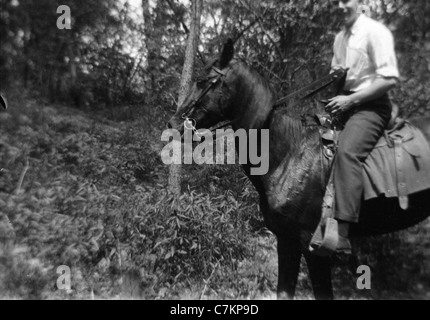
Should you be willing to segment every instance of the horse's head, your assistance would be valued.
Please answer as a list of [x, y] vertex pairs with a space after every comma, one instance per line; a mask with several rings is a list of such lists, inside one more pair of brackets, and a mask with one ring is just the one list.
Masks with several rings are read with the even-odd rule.
[[203, 72], [192, 85], [190, 91], [182, 104], [173, 116], [168, 123], [168, 127], [178, 130], [183, 134], [184, 128], [184, 120], [190, 120], [196, 129], [205, 128], [209, 128], [224, 120], [227, 120], [229, 116], [226, 102], [229, 95], [228, 85], [232, 80], [232, 68], [230, 64], [234, 53], [233, 42], [229, 39], [221, 51], [221, 55], [210, 64], [204, 68]]

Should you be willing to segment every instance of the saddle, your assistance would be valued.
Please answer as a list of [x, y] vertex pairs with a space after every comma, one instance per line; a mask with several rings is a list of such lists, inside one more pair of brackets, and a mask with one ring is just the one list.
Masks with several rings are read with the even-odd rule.
[[[409, 195], [430, 188], [430, 148], [422, 132], [407, 121], [398, 117], [398, 107], [394, 106], [391, 118], [386, 130], [366, 160], [363, 164], [363, 176], [364, 188], [363, 199], [367, 200], [381, 196], [398, 198], [400, 209], [407, 210], [409, 206]], [[310, 251], [323, 255], [329, 254], [335, 251], [337, 244], [337, 222], [334, 218], [335, 193], [332, 173], [327, 184], [323, 201], [321, 219], [311, 241]], [[339, 132], [329, 114], [315, 115], [314, 119], [319, 128], [322, 148], [322, 153], [331, 163], [336, 153], [337, 143]]]

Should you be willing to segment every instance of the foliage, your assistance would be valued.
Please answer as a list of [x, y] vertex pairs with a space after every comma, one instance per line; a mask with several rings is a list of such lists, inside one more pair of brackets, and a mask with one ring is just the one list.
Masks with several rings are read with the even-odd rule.
[[[124, 133], [114, 127], [101, 125], [93, 127], [91, 121], [62, 114], [63, 110], [50, 113], [54, 109], [41, 107], [39, 102], [33, 100], [24, 102], [25, 107], [8, 115], [8, 123], [17, 123], [24, 111], [33, 110], [21, 125], [2, 126], [2, 153], [1, 166], [5, 168], [1, 178], [0, 211], [12, 221], [19, 247], [3, 252], [3, 290], [10, 296], [24, 296], [36, 298], [56, 297], [55, 288], [56, 267], [66, 265], [79, 272], [82, 281], [74, 282], [75, 298], [89, 296], [92, 289], [97, 295], [111, 296], [121, 292], [120, 283], [129, 273], [138, 272], [140, 284], [145, 288], [141, 297], [152, 298], [157, 297], [153, 290], [172, 286], [187, 279], [200, 280], [209, 277], [216, 265], [234, 269], [250, 252], [246, 245], [248, 233], [251, 227], [248, 223], [250, 216], [257, 214], [255, 203], [246, 204], [249, 192], [239, 195], [227, 190], [211, 194], [189, 189], [176, 204], [166, 192], [163, 176], [167, 174], [159, 159], [159, 147], [149, 139], [139, 140], [138, 127], [129, 125], [129, 131]], [[29, 169], [21, 186], [16, 189], [16, 184], [25, 167], [25, 160], [29, 158]], [[99, 289], [93, 283], [100, 283], [101, 279], [110, 279], [111, 283]]]
[[[0, 66], [2, 73], [2, 86], [7, 87], [16, 78], [22, 79], [26, 85], [33, 85], [40, 89], [54, 101], [60, 100], [71, 101], [77, 106], [88, 109], [111, 108], [111, 116], [116, 115], [119, 106], [131, 106], [142, 114], [151, 113], [150, 108], [160, 108], [167, 111], [174, 101], [179, 84], [178, 80], [184, 59], [185, 42], [189, 27], [189, 10], [181, 1], [142, 1], [144, 8], [133, 7], [126, 1], [87, 1], [83, 4], [73, 1], [68, 1], [72, 14], [72, 30], [57, 30], [56, 25], [58, 1], [33, 1], [15, 2], [11, 0], [2, 2], [0, 33], [4, 44], [0, 50]], [[238, 54], [268, 78], [279, 95], [286, 95], [328, 72], [331, 59], [333, 37], [340, 29], [336, 8], [331, 1], [286, 1], [272, 0], [259, 2], [244, 0], [213, 1], [205, 0], [203, 8], [200, 51], [207, 58], [217, 53], [221, 44], [229, 37], [235, 40]], [[373, 17], [385, 22], [394, 33], [402, 80], [398, 90], [393, 91], [394, 100], [401, 105], [405, 116], [418, 115], [428, 112], [429, 65], [428, 54], [430, 46], [429, 25], [430, 7], [426, 1], [377, 1], [369, 3]], [[317, 106], [312, 102], [298, 108], [299, 113]]]
[[[9, 98], [10, 110], [0, 113], [0, 214], [0, 290], [2, 297], [46, 299], [122, 298], [127, 296], [150, 299], [189, 298], [196, 299], [273, 298], [276, 288], [277, 264], [275, 239], [263, 226], [256, 192], [238, 166], [184, 166], [182, 200], [176, 203], [166, 191], [167, 169], [160, 161], [160, 134], [175, 104], [189, 23], [188, 7], [179, 1], [141, 1], [149, 5], [142, 12], [122, 1], [68, 1], [72, 11], [72, 29], [59, 31], [55, 26], [57, 1], [6, 1], [1, 2], [0, 25], [1, 46], [0, 55], [1, 90]], [[279, 95], [287, 94], [328, 72], [334, 35], [339, 29], [335, 8], [330, 1], [265, 1], [233, 0], [219, 1], [205, 0], [199, 50], [206, 59], [216, 54], [226, 38], [233, 37], [238, 55], [269, 79]], [[384, 21], [394, 32], [402, 81], [392, 96], [407, 116], [429, 114], [430, 79], [428, 1], [377, 1], [371, 11], [375, 17]], [[395, 235], [367, 240], [360, 245], [359, 258], [375, 270], [374, 285], [370, 298], [428, 298], [428, 224], [424, 224]], [[340, 297], [361, 297], [353, 288], [356, 275], [346, 275], [344, 266], [338, 266], [335, 282]], [[57, 266], [68, 264], [72, 271], [72, 294], [56, 289]], [[299, 277], [299, 298], [308, 299], [311, 291], [304, 264]], [[17, 235], [13, 244], [4, 239], [9, 237], [6, 215], [10, 220]], [[289, 111], [294, 114], [316, 108], [313, 101]]]

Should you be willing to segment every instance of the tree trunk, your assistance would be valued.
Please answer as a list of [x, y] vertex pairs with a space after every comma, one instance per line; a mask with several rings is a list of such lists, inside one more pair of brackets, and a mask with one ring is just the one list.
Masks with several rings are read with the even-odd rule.
[[154, 20], [153, 16], [157, 8], [154, 8], [154, 12], [151, 14], [150, 7], [150, 0], [142, 0], [142, 5], [144, 25], [144, 34], [145, 38], [146, 54], [147, 64], [146, 69], [147, 73], [150, 77], [150, 92], [155, 92], [156, 88], [155, 83], [156, 83], [155, 74], [157, 73], [157, 69], [159, 65], [159, 59], [161, 54], [159, 45], [157, 42], [157, 38], [158, 36], [154, 26]]
[[[191, 22], [190, 31], [188, 37], [184, 64], [182, 72], [178, 101], [178, 107], [182, 105], [191, 87], [193, 68], [194, 68], [195, 56], [199, 39], [200, 25], [200, 19], [202, 11], [202, 0], [192, 0], [191, 5]], [[169, 191], [175, 195], [178, 199], [181, 193], [181, 164], [173, 164], [170, 166], [169, 179]]]
[[75, 87], [77, 79], [77, 67], [75, 59], [75, 53], [73, 48], [74, 42], [72, 41], [71, 40], [68, 44], [68, 55], [70, 60], [69, 63], [69, 68], [71, 83], [70, 82], [70, 87]]

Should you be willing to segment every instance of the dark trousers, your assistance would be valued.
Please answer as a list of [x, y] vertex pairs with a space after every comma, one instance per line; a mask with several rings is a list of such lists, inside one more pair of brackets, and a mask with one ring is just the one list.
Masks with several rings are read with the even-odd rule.
[[352, 111], [339, 138], [339, 143], [337, 152], [334, 162], [335, 209], [335, 217], [340, 220], [351, 222], [358, 222], [360, 208], [363, 192], [363, 179], [362, 164], [378, 141], [383, 134], [391, 116], [391, 104], [387, 94], [382, 97], [358, 107]]

